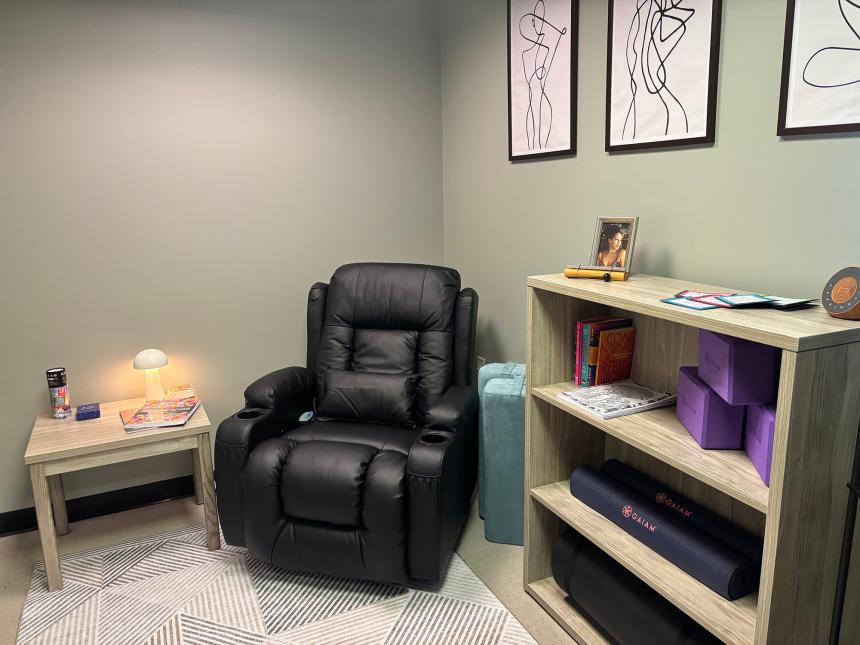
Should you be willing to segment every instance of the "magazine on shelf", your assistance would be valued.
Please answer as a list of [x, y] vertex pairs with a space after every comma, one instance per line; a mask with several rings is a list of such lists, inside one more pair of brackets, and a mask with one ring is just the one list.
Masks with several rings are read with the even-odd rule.
[[678, 395], [657, 391], [637, 384], [629, 380], [622, 381], [572, 390], [558, 394], [558, 397], [584, 410], [604, 419], [609, 419], [675, 404]]
[[140, 408], [121, 411], [120, 415], [126, 432], [134, 432], [147, 429], [180, 426], [185, 424], [191, 417], [200, 405], [201, 400], [197, 395], [182, 399], [167, 399], [156, 401], [147, 401], [145, 405]]

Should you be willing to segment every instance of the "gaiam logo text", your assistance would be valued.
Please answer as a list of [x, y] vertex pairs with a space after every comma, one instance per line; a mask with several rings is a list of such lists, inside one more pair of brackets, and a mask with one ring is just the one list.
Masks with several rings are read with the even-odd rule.
[[634, 510], [631, 505], [626, 505], [620, 510], [623, 516], [639, 524], [644, 528], [652, 533], [656, 532], [656, 526], [652, 523], [636, 512]]
[[661, 491], [656, 494], [655, 499], [659, 504], [666, 506], [687, 518], [692, 517], [693, 512], [675, 501], [666, 493]]

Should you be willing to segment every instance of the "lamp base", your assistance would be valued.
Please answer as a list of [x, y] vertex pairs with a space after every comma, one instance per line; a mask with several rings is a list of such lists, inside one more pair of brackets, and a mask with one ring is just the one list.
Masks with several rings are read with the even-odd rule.
[[147, 401], [155, 401], [164, 399], [164, 391], [159, 369], [157, 368], [145, 370], [145, 396]]

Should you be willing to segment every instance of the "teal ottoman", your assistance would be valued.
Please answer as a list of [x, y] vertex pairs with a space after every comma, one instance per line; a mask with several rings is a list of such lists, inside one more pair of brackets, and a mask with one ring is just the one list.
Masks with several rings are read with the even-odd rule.
[[[480, 368], [478, 372], [478, 387], [479, 399], [483, 403], [483, 392], [486, 385], [489, 381], [498, 378], [510, 379], [525, 376], [525, 365], [514, 362], [506, 363], [490, 363]], [[479, 493], [479, 513], [481, 517], [485, 518], [485, 497], [483, 493], [485, 489], [484, 476], [485, 471], [484, 460], [484, 452], [482, 448], [479, 452], [479, 477], [478, 481]], [[479, 435], [483, 437], [483, 412], [481, 409], [480, 418]]]
[[481, 400], [480, 454], [482, 458], [482, 470], [480, 474], [480, 497], [485, 525], [485, 536], [489, 541], [523, 545], [524, 481], [525, 378], [523, 374], [509, 378], [496, 378], [488, 381], [483, 388]]

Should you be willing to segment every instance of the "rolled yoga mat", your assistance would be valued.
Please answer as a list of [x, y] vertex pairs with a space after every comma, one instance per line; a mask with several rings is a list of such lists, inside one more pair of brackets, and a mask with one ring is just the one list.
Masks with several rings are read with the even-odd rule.
[[569, 596], [570, 601], [609, 637], [622, 645], [717, 645], [720, 641], [573, 529], [568, 528], [554, 545], [552, 556], [552, 570], [555, 581]]
[[696, 503], [645, 474], [615, 459], [610, 459], [603, 464], [600, 470], [666, 509], [674, 513], [676, 517], [698, 529], [734, 550], [742, 554], [752, 561], [760, 564], [762, 559], [763, 544], [760, 538], [710, 510]]
[[569, 488], [573, 495], [641, 542], [723, 597], [734, 600], [757, 590], [760, 567], [747, 558], [679, 519], [653, 502], [608, 475], [597, 471], [584, 465], [573, 472]]

